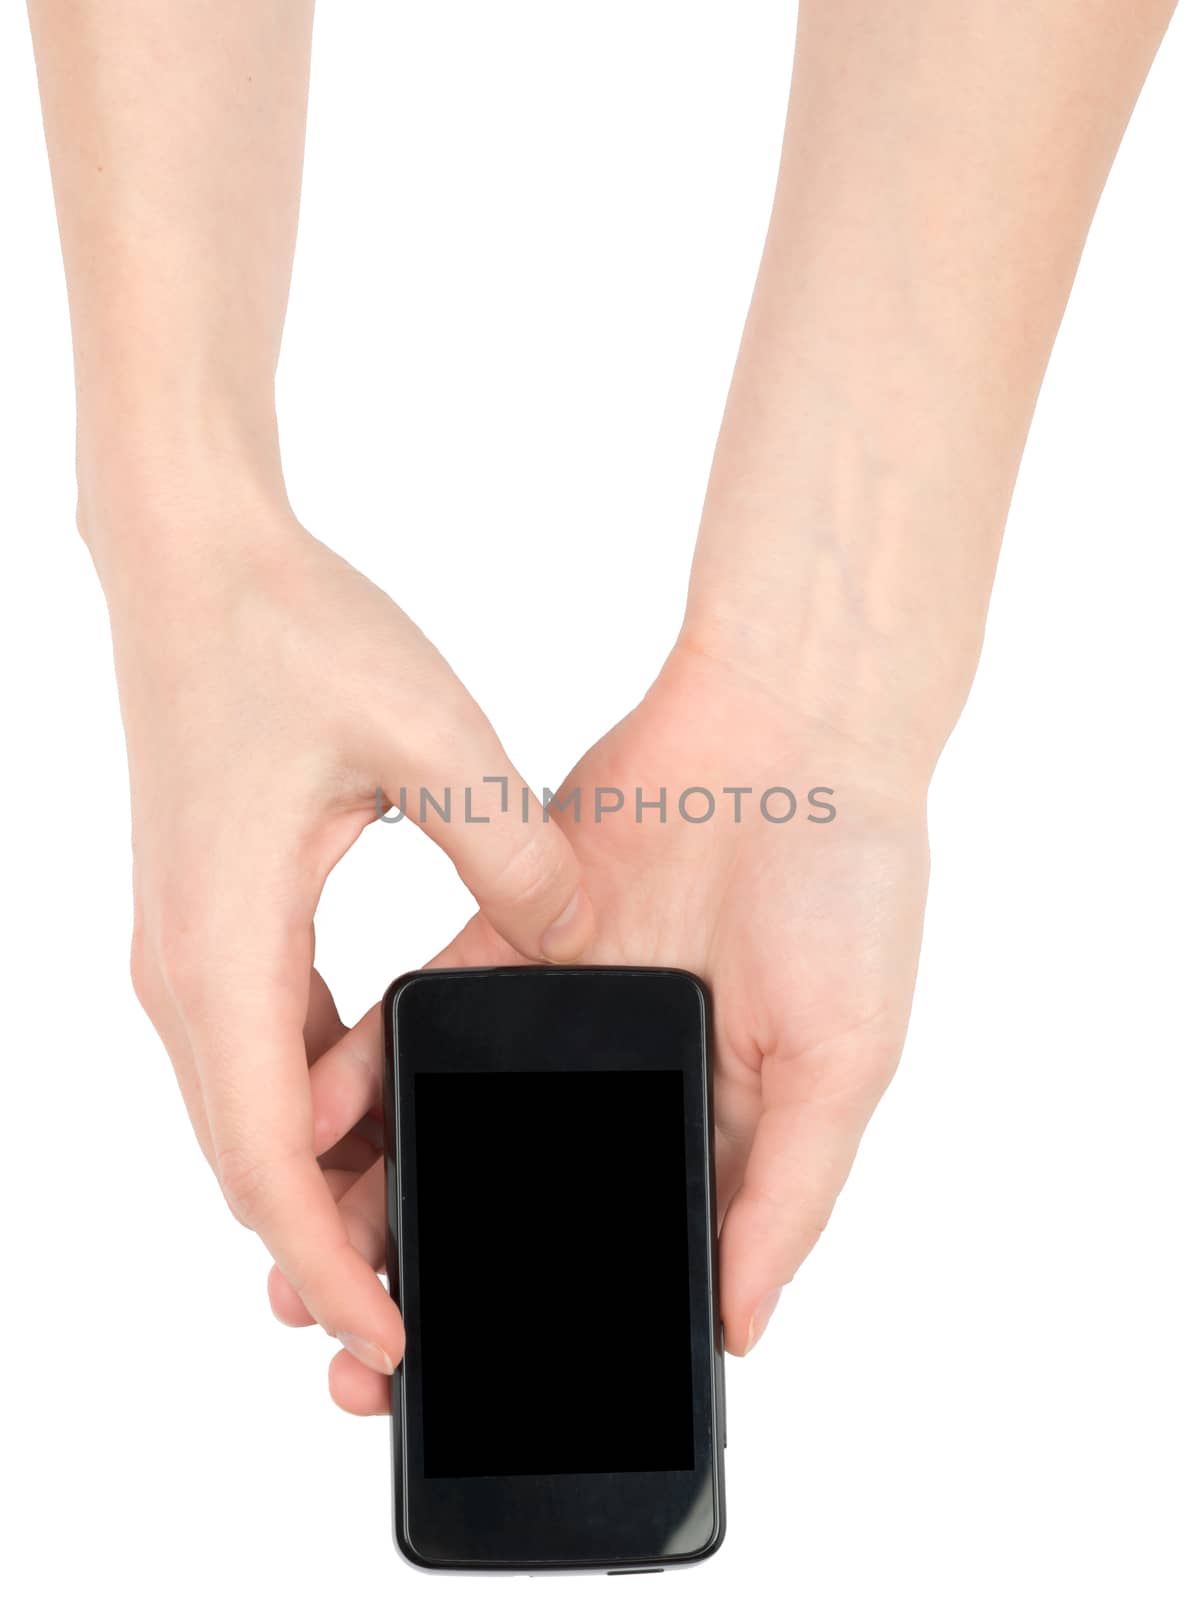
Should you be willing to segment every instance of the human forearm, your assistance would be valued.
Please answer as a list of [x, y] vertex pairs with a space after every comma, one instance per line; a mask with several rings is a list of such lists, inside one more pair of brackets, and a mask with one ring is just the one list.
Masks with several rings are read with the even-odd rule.
[[[522, 787], [487, 719], [426, 638], [387, 597], [298, 525], [283, 493], [273, 391], [296, 228], [312, 5], [296, 0], [29, 0], [72, 310], [77, 379], [80, 521], [108, 598], [130, 773], [135, 903], [131, 966], [136, 989], [171, 1058], [194, 1129], [235, 1215], [259, 1232], [309, 1314], [378, 1374], [394, 1369], [405, 1337], [397, 1309], [352, 1245], [334, 1196], [382, 1194], [383, 1173], [371, 1143], [347, 1171], [317, 1164], [309, 1063], [343, 1032], [331, 995], [313, 967], [315, 909], [328, 873], [377, 813], [378, 795], [501, 774], [509, 793]], [[574, 856], [557, 828], [494, 805], [487, 828], [461, 828], [453, 818], [419, 818], [484, 908], [531, 959], [576, 959], [589, 943], [593, 922]]]
[[976, 664], [998, 546], [1035, 399], [1095, 205], [1138, 91], [1173, 8], [1169, 0], [1106, 0], [1022, 8], [938, 0], [888, 9], [867, 0], [804, 0], [780, 179], [770, 232], [714, 463], [691, 585], [686, 640], [738, 659], [816, 717], [930, 766], [960, 709]]
[[250, 484], [280, 496], [273, 378], [286, 308], [299, 198], [313, 0], [180, 0], [167, 7], [150, 0], [29, 0], [70, 300], [76, 363], [81, 524], [93, 547], [132, 535], [149, 502], [184, 515], [218, 485]]

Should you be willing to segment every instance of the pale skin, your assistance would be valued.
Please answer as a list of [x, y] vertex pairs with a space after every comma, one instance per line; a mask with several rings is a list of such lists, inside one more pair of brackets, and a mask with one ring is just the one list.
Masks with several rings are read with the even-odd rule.
[[[437, 830], [483, 910], [438, 960], [460, 964], [546, 958], [673, 964], [704, 975], [715, 995], [722, 1313], [729, 1350], [747, 1352], [826, 1222], [903, 1044], [920, 941], [927, 872], [926, 788], [973, 677], [1007, 505], [1040, 382], [1101, 187], [1173, 7], [1167, 0], [1070, 0], [1034, 7], [961, 0], [804, 0], [777, 201], [716, 454], [679, 642], [642, 704], [583, 758], [565, 786], [832, 785], [840, 814], [832, 825], [612, 820]], [[439, 780], [511, 770], [484, 718], [435, 651], [385, 597], [295, 524], [281, 482], [272, 393], [296, 222], [310, 17], [298, 0], [30, 0], [78, 355], [80, 521], [108, 597], [130, 756], [136, 871], [135, 978], [173, 1060], [198, 1135], [237, 1214], [260, 1231], [277, 1261], [268, 1286], [278, 1317], [340, 1336], [329, 1385], [340, 1406], [364, 1414], [383, 1410], [405, 1332], [376, 1275], [383, 1262], [383, 1182], [377, 1149], [361, 1132], [380, 1095], [379, 1015], [345, 1031], [312, 964], [312, 913], [325, 876], [371, 816], [374, 785]], [[269, 785], [294, 822], [282, 840], [256, 835], [250, 796]]]
[[[135, 871], [134, 984], [171, 1057], [194, 1128], [236, 1216], [257, 1230], [317, 1321], [382, 1373], [393, 1369], [404, 1347], [400, 1316], [376, 1275], [353, 1247], [315, 1155], [308, 1064], [343, 1031], [329, 993], [313, 967], [313, 914], [327, 874], [376, 814], [376, 791], [473, 782], [487, 772], [520, 781], [485, 717], [431, 644], [388, 598], [297, 523], [284, 492], [276, 436], [273, 379], [287, 300], [298, 205], [312, 14], [302, 0], [34, 0], [30, 7], [70, 294], [77, 372], [79, 519], [108, 600], [129, 758]], [[594, 926], [577, 859], [559, 831], [510, 813], [478, 828], [427, 823], [487, 913], [530, 958], [583, 955]], [[476, 809], [496, 808], [496, 788], [485, 789]]]

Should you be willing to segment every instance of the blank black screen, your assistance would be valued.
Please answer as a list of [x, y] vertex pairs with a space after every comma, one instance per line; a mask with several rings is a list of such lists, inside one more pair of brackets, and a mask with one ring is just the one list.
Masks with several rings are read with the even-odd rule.
[[691, 1469], [694, 1461], [682, 1077], [677, 1071], [565, 1071], [415, 1073], [418, 1265], [424, 1472], [428, 1478]]

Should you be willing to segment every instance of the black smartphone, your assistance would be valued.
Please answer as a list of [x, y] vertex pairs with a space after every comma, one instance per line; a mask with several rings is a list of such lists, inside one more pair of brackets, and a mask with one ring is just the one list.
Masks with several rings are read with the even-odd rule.
[[697, 1561], [717, 1550], [724, 1532], [724, 1389], [718, 1303], [708, 1005], [704, 984], [688, 973], [663, 969], [525, 967], [418, 972], [396, 980], [383, 1000], [390, 1286], [407, 1326], [406, 1354], [393, 1382], [394, 1528], [399, 1552], [421, 1568], [536, 1572], [584, 1567], [623, 1572]]

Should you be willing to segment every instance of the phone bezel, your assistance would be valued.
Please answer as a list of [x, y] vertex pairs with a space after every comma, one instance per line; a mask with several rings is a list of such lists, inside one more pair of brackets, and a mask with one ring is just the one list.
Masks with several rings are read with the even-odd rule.
[[[406, 974], [389, 987], [382, 1006], [385, 1044], [385, 1131], [389, 1289], [407, 1321], [407, 1353], [392, 1385], [394, 1536], [399, 1552], [414, 1565], [449, 1570], [527, 1571], [652, 1568], [698, 1561], [717, 1550], [724, 1533], [722, 1338], [718, 1309], [709, 1000], [704, 984], [692, 974], [668, 968], [528, 967], [437, 969]], [[406, 1175], [414, 1170], [413, 1071], [661, 1069], [678, 1066], [683, 1078], [695, 1458], [691, 1472], [630, 1472], [429, 1479], [422, 1474], [421, 1330], [415, 1202], [405, 1192]], [[422, 1033], [433, 1029], [432, 1014], [453, 1031], [458, 1019], [472, 1016], [475, 1036], [455, 1061], [425, 1048]], [[521, 1030], [522, 1039], [509, 1058], [479, 1036], [499, 1037], [490, 1019]]]

